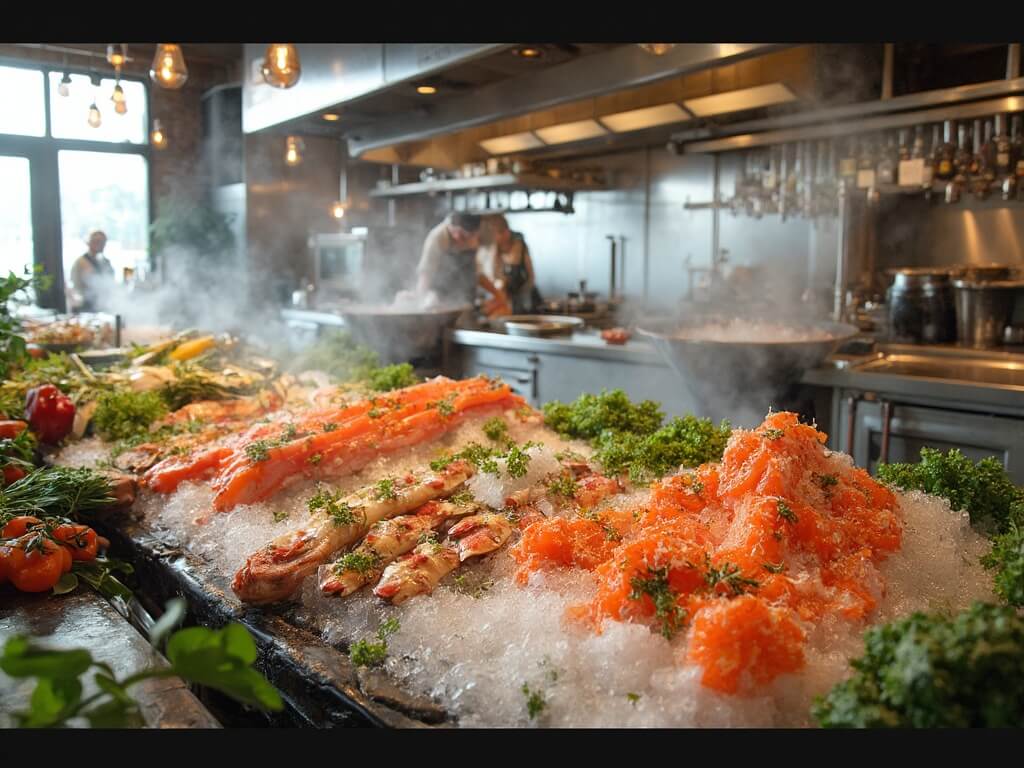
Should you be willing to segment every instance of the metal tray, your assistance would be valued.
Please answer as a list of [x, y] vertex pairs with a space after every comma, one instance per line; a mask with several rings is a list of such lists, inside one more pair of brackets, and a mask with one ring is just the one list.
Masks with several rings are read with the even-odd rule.
[[586, 323], [579, 317], [555, 315], [518, 315], [498, 318], [495, 323], [503, 327], [509, 335], [538, 337], [539, 336], [569, 335], [575, 330], [581, 330]]

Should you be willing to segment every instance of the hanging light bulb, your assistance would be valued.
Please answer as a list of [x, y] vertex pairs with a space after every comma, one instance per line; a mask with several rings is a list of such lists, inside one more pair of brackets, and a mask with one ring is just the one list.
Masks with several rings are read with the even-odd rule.
[[164, 149], [167, 145], [167, 140], [166, 135], [163, 130], [159, 119], [154, 119], [150, 138], [150, 143], [157, 149]]
[[639, 43], [638, 45], [644, 50], [656, 56], [664, 55], [674, 48], [676, 44], [670, 43]]
[[277, 88], [290, 88], [298, 82], [301, 74], [301, 67], [296, 47], [292, 44], [272, 43], [267, 48], [262, 68], [262, 73], [266, 82]]
[[331, 207], [331, 214], [334, 218], [338, 219], [342, 219], [344, 217], [346, 209], [343, 201], [335, 201]]
[[155, 119], [153, 122], [153, 126], [150, 135], [150, 141], [153, 147], [157, 149], [164, 149], [167, 145], [167, 139], [162, 127], [159, 119]]
[[296, 166], [302, 163], [302, 152], [304, 149], [304, 143], [299, 137], [289, 136], [286, 141], [285, 161], [288, 166]]
[[162, 43], [157, 45], [150, 72], [151, 79], [161, 87], [171, 90], [178, 90], [184, 85], [188, 77], [188, 71], [179, 45]]
[[88, 117], [88, 123], [91, 127], [96, 128], [100, 127], [102, 119], [100, 111], [94, 99], [90, 107]]
[[65, 97], [70, 96], [71, 79], [69, 74], [66, 70], [58, 86], [58, 92], [60, 96]]
[[122, 115], [127, 113], [127, 105], [125, 95], [122, 87], [117, 80], [110, 100], [114, 103], [114, 111], [118, 114]]
[[107, 48], [107, 61], [119, 73], [127, 59], [126, 52], [126, 44], [121, 44], [117, 45], [113, 44], [109, 44]]

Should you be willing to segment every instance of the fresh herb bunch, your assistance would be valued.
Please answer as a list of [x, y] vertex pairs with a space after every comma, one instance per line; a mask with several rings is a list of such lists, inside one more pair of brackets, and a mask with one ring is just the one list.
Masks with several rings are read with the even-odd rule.
[[730, 424], [724, 420], [717, 428], [710, 419], [688, 415], [681, 418], [675, 418], [663, 427], [648, 435], [642, 435], [605, 431], [594, 442], [596, 450], [594, 456], [608, 472], [617, 474], [628, 471], [633, 482], [648, 482], [680, 466], [695, 467], [707, 462], [721, 460], [731, 432]]
[[386, 660], [388, 647], [386, 638], [400, 629], [400, 625], [397, 619], [389, 618], [383, 622], [378, 629], [377, 634], [378, 642], [372, 642], [366, 639], [360, 640], [352, 644], [349, 649], [349, 658], [356, 666], [379, 666]]
[[[110, 665], [95, 660], [87, 649], [55, 650], [41, 646], [25, 636], [14, 636], [7, 641], [0, 657], [0, 668], [11, 677], [20, 679], [35, 678], [37, 682], [27, 711], [15, 713], [19, 726], [27, 728], [61, 727], [82, 719], [94, 728], [141, 727], [145, 725], [137, 703], [128, 692], [129, 688], [147, 679], [175, 677], [215, 689], [242, 703], [264, 710], [279, 711], [284, 707], [280, 696], [264, 677], [252, 667], [257, 658], [257, 647], [249, 631], [240, 624], [233, 623], [220, 630], [194, 627], [177, 631], [168, 640], [166, 650], [169, 666], [146, 669], [119, 680]], [[171, 606], [154, 628], [152, 640], [156, 646], [174, 624], [166, 619], [180, 618], [185, 610], [180, 600], [173, 610]], [[82, 677], [91, 671], [98, 692], [84, 698]]]
[[21, 323], [10, 314], [9, 301], [16, 296], [25, 292], [34, 282], [31, 278], [18, 276], [11, 271], [5, 278], [0, 278], [0, 378], [7, 379], [12, 368], [22, 365], [27, 358], [27, 347], [24, 337], [20, 335]]
[[528, 684], [524, 683], [521, 690], [526, 699], [526, 703], [527, 713], [530, 720], [534, 719], [543, 712], [547, 705], [542, 691], [535, 689], [531, 690]]
[[546, 403], [543, 408], [545, 424], [566, 437], [589, 440], [597, 439], [603, 432], [610, 430], [615, 433], [629, 433], [645, 435], [655, 432], [662, 424], [664, 415], [655, 401], [646, 400], [634, 405], [622, 390], [602, 391], [601, 395], [583, 394], [572, 404], [566, 404], [556, 401]]
[[994, 582], [996, 593], [1011, 605], [1024, 606], [1024, 489], [1015, 486], [998, 460], [992, 457], [983, 459], [976, 464], [955, 448], [944, 454], [934, 449], [922, 448], [920, 464], [882, 464], [877, 472], [881, 479], [903, 490], [919, 490], [946, 498], [954, 509], [968, 511], [973, 525], [994, 534], [992, 551], [981, 561], [986, 568], [995, 571]]
[[978, 603], [954, 616], [917, 613], [906, 619], [869, 630], [865, 636], [865, 655], [851, 662], [855, 674], [816, 701], [811, 715], [824, 727], [910, 727], [925, 728], [948, 727], [1024, 727], [1024, 620], [1013, 608]]
[[996, 571], [994, 578], [994, 592], [1010, 606], [1024, 607], [1024, 523], [1020, 524], [1012, 520], [1005, 532], [994, 537], [991, 552], [982, 559], [982, 563], [986, 568]]
[[414, 385], [419, 382], [419, 378], [414, 374], [412, 365], [408, 363], [390, 365], [371, 369], [366, 377], [370, 389], [376, 391], [390, 391]]
[[30, 430], [26, 429], [13, 438], [0, 438], [0, 469], [9, 466], [17, 467], [28, 472], [34, 468], [34, 455], [37, 442]]
[[98, 435], [108, 441], [126, 440], [147, 433], [152, 424], [167, 414], [167, 405], [158, 392], [135, 392], [127, 390], [105, 392], [98, 397], [96, 412], [93, 417], [93, 423]]
[[1003, 531], [1012, 519], [1024, 524], [1024, 491], [1013, 484], [1001, 463], [993, 457], [983, 459], [976, 464], [956, 449], [950, 449], [946, 455], [935, 449], [921, 448], [919, 464], [883, 464], [878, 467], [877, 473], [880, 480], [904, 490], [918, 490], [946, 498], [954, 510], [967, 510], [973, 523]]
[[74, 519], [81, 515], [87, 515], [115, 504], [112, 485], [108, 478], [90, 469], [81, 468], [53, 467], [34, 471], [0, 490], [0, 520], [23, 515], [42, 517], [58, 516]]
[[193, 361], [175, 362], [171, 367], [175, 377], [158, 391], [170, 411], [174, 411], [190, 403], [202, 400], [221, 400], [244, 394], [251, 394], [257, 387], [230, 388], [216, 380], [212, 372]]

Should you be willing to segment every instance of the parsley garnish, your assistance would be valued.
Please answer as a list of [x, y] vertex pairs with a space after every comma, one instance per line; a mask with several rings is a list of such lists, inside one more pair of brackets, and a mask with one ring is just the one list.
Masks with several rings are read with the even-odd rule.
[[767, 571], [771, 573], [776, 574], [782, 573], [785, 569], [785, 563], [774, 564], [765, 562], [761, 566]]
[[507, 434], [508, 430], [506, 422], [500, 417], [496, 416], [488, 420], [483, 424], [482, 429], [485, 435], [491, 440], [495, 442], [502, 442], [507, 439]]
[[269, 452], [271, 448], [277, 447], [277, 442], [265, 439], [261, 439], [253, 442], [245, 446], [245, 452], [250, 461], [254, 463], [265, 461], [269, 459]]
[[391, 478], [383, 478], [375, 485], [374, 498], [381, 501], [386, 500], [394, 500], [399, 497], [395, 488], [395, 481]]
[[352, 644], [349, 650], [349, 659], [358, 666], [375, 666], [383, 664], [387, 656], [387, 637], [401, 628], [396, 618], [390, 618], [381, 624], [377, 632], [378, 642], [374, 643], [364, 639]]
[[448, 502], [458, 505], [465, 506], [472, 504], [475, 500], [475, 498], [472, 493], [468, 489], [464, 489], [452, 495], [448, 498]]
[[642, 695], [635, 693], [630, 692], [626, 694], [627, 698], [631, 703], [635, 707]]
[[[705, 552], [705, 571], [704, 576], [706, 588], [713, 592], [718, 585], [724, 585], [735, 597], [744, 593], [758, 588], [760, 584], [757, 580], [743, 576], [741, 570], [737, 565], [727, 562], [718, 567], [712, 566], [709, 555]], [[698, 567], [690, 563], [690, 567], [696, 568]]]
[[351, 525], [361, 521], [351, 506], [342, 500], [341, 492], [333, 493], [324, 489], [319, 489], [317, 493], [308, 500], [308, 508], [311, 514], [322, 513], [330, 516], [336, 526]]
[[776, 440], [784, 436], [785, 433], [784, 430], [776, 428], [766, 428], [763, 433], [769, 440]]
[[563, 474], [552, 480], [547, 487], [554, 494], [571, 500], [575, 495], [579, 486], [571, 474]]
[[527, 698], [526, 705], [529, 718], [532, 720], [545, 709], [546, 703], [542, 692], [536, 690], [532, 691], [526, 683], [524, 683], [521, 690]]
[[345, 554], [334, 563], [333, 570], [336, 574], [340, 575], [347, 571], [354, 571], [364, 576], [380, 566], [380, 557], [377, 553], [371, 552], [366, 552], [354, 551]]
[[319, 464], [322, 460], [323, 456], [319, 453], [311, 455], [307, 459], [307, 463], [315, 466]]
[[798, 517], [786, 503], [786, 502], [780, 499], [781, 500], [777, 500], [777, 510], [780, 517], [791, 524], [796, 524], [798, 521]]
[[[531, 456], [522, 448], [513, 445], [509, 449], [505, 458], [506, 466], [506, 472], [510, 478], [522, 478], [527, 474]], [[528, 442], [523, 448], [531, 447]]]
[[669, 641], [681, 627], [686, 618], [687, 610], [678, 604], [676, 594], [669, 585], [668, 578], [669, 568], [667, 566], [657, 569], [647, 568], [647, 577], [633, 576], [630, 582], [632, 589], [628, 597], [633, 600], [639, 600], [645, 595], [651, 597], [655, 606], [655, 616], [662, 621], [661, 633]]
[[282, 510], [276, 510], [272, 513], [274, 522], [281, 522], [289, 518], [289, 512]]
[[328, 433], [333, 431], [338, 428], [338, 424], [331, 422], [326, 422], [322, 424], [322, 429], [324, 433]]

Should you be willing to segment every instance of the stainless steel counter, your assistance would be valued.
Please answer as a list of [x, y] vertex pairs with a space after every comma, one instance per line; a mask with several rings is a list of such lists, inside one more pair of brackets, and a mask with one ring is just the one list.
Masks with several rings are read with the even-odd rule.
[[455, 329], [448, 334], [451, 341], [456, 344], [475, 347], [484, 347], [506, 350], [564, 355], [586, 358], [610, 360], [668, 367], [663, 359], [650, 343], [640, 340], [632, 339], [621, 345], [608, 344], [600, 336], [599, 332], [587, 330], [574, 333], [570, 336], [544, 337], [517, 336], [483, 330]]

